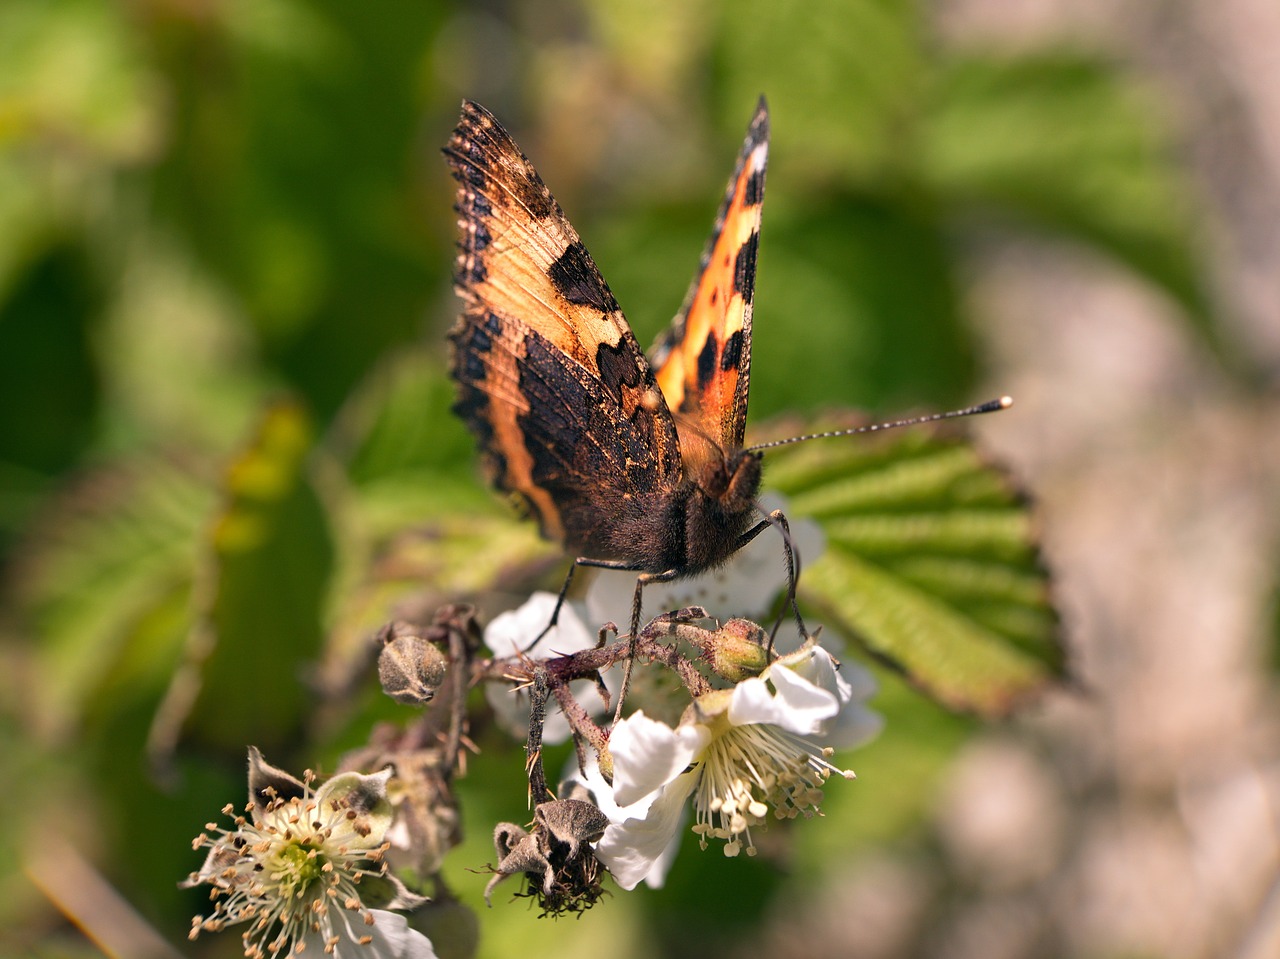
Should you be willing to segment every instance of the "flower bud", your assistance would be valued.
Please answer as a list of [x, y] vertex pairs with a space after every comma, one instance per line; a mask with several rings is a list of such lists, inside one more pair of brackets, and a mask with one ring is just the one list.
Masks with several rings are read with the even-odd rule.
[[444, 679], [449, 659], [438, 647], [421, 636], [415, 627], [404, 623], [393, 623], [383, 633], [384, 646], [379, 655], [378, 664], [379, 677], [384, 692], [398, 702], [408, 705], [422, 705], [431, 701]]
[[757, 675], [769, 664], [766, 649], [769, 634], [756, 623], [743, 619], [731, 619], [710, 635], [708, 644], [704, 651], [709, 655], [711, 667], [717, 674], [732, 682], [738, 682]]

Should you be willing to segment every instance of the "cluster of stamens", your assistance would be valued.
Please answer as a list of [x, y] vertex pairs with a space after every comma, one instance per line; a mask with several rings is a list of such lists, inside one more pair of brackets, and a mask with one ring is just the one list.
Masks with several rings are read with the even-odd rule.
[[364, 878], [381, 876], [387, 871], [383, 858], [390, 844], [354, 849], [335, 839], [335, 832], [360, 833], [356, 812], [343, 800], [335, 799], [319, 804], [307, 781], [309, 785], [303, 797], [271, 798], [260, 818], [237, 814], [230, 803], [221, 812], [234, 818], [231, 830], [210, 822], [192, 846], [211, 850], [206, 869], [213, 872], [191, 878], [212, 884], [213, 915], [193, 918], [190, 938], [244, 922], [252, 923], [243, 934], [246, 957], [262, 959], [300, 950], [305, 939], [312, 935], [328, 955], [344, 937], [365, 945], [373, 938], [358, 931], [355, 925], [373, 926], [374, 916], [363, 906], [358, 888]]
[[699, 835], [701, 848], [706, 849], [708, 838], [725, 840], [724, 853], [732, 858], [744, 850], [749, 857], [756, 854], [750, 828], [762, 825], [771, 808], [778, 819], [819, 814], [825, 782], [834, 771], [845, 778], [853, 778], [853, 773], [830, 764], [831, 749], [820, 749], [770, 723], [728, 727], [711, 741], [702, 756], [699, 779], [693, 795], [697, 819], [692, 831]]

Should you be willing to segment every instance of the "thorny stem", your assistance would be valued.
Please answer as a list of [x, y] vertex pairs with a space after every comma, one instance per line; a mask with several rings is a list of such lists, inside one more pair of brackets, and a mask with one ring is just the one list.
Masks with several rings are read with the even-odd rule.
[[530, 694], [531, 701], [529, 730], [526, 745], [526, 769], [529, 785], [529, 799], [531, 808], [535, 808], [551, 798], [547, 786], [544, 767], [542, 761], [542, 735], [549, 689], [547, 671], [539, 667], [535, 668]]
[[514, 682], [528, 688], [531, 701], [529, 730], [526, 745], [526, 767], [531, 805], [535, 807], [551, 798], [542, 761], [542, 734], [548, 698], [555, 696], [580, 746], [583, 740], [601, 755], [607, 748], [609, 733], [595, 722], [570, 689], [571, 681], [593, 679], [608, 706], [608, 694], [601, 678], [602, 671], [627, 659], [634, 647], [638, 657], [674, 670], [694, 698], [712, 690], [711, 684], [698, 669], [695, 658], [707, 658], [704, 652], [690, 658], [686, 649], [704, 650], [712, 648], [714, 632], [696, 624], [707, 615], [700, 607], [690, 607], [655, 618], [640, 631], [634, 644], [629, 639], [606, 643], [609, 628], [601, 629], [601, 643], [593, 648], [544, 660], [534, 660], [522, 654], [506, 658], [478, 661], [473, 664], [473, 677], [476, 682], [493, 681]]
[[[608, 737], [604, 730], [592, 720], [586, 709], [578, 701], [567, 685], [561, 685], [552, 690], [573, 732], [587, 741], [597, 753], [606, 747]], [[606, 697], [606, 707], [608, 702]]]
[[444, 744], [445, 768], [444, 773], [446, 784], [451, 777], [457, 764], [463, 737], [467, 727], [466, 704], [469, 676], [469, 671], [463, 666], [472, 658], [482, 639], [474, 614], [474, 608], [467, 606], [449, 606], [437, 613], [437, 622], [443, 622], [448, 629], [450, 660], [456, 666], [448, 672], [452, 697], [450, 723]]
[[[586, 679], [598, 682], [600, 673], [626, 659], [632, 647], [628, 639], [537, 662], [522, 656], [478, 661], [474, 667], [475, 682], [503, 681], [527, 684], [536, 682], [536, 672], [545, 671], [548, 687], [553, 693], [573, 681]], [[695, 624], [695, 620], [706, 618], [705, 611], [698, 607], [689, 607], [654, 619], [640, 631], [635, 644], [637, 657], [674, 669], [694, 698], [709, 691], [711, 686], [692, 661], [674, 644], [663, 641], [672, 637], [696, 644], [715, 633]]]

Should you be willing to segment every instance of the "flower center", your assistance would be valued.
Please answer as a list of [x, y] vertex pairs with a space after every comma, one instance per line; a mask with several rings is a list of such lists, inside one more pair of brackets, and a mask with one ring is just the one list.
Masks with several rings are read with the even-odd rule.
[[322, 851], [322, 844], [314, 839], [285, 841], [276, 852], [274, 857], [279, 867], [271, 873], [278, 881], [282, 898], [299, 898], [305, 896], [311, 887], [324, 873], [327, 860]]
[[694, 796], [697, 821], [692, 830], [701, 837], [700, 844], [705, 850], [708, 838], [727, 840], [724, 849], [726, 856], [737, 856], [744, 848], [748, 855], [756, 855], [750, 827], [762, 825], [771, 807], [776, 818], [810, 817], [818, 812], [823, 796], [822, 787], [833, 771], [848, 775], [826, 760], [830, 754], [772, 724], [732, 725], [721, 726], [701, 757], [701, 769]]
[[344, 802], [324, 811], [312, 795], [274, 803], [259, 824], [237, 816], [237, 831], [216, 828], [217, 837], [203, 835], [197, 844], [209, 846], [227, 867], [209, 879], [214, 886], [215, 912], [211, 917], [194, 921], [192, 935], [203, 929], [214, 931], [232, 923], [248, 922], [243, 938], [246, 957], [261, 959], [294, 949], [314, 932], [326, 951], [338, 940], [338, 930], [354, 926], [344, 912], [359, 914], [355, 925], [367, 925], [372, 919], [361, 901], [359, 886], [364, 878], [383, 876], [385, 846], [350, 848], [335, 839], [335, 824], [342, 822], [348, 809]]

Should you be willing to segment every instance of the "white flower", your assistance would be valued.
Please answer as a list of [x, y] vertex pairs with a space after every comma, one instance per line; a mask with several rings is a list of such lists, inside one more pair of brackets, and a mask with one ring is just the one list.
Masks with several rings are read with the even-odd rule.
[[[613, 787], [603, 778], [593, 753], [587, 752], [585, 769], [579, 769], [576, 757], [570, 760], [571, 769], [566, 778], [567, 783], [581, 783], [588, 791], [591, 799], [611, 823], [596, 846], [597, 857], [609, 867], [616, 880], [628, 890], [643, 881], [651, 888], [661, 888], [680, 845], [680, 827], [688, 810], [682, 805], [672, 806], [676, 822], [669, 824], [654, 822], [643, 824], [637, 819], [639, 804], [625, 810], [616, 803]], [[635, 823], [625, 835], [614, 824], [620, 824], [629, 818]]]
[[[249, 923], [242, 935], [246, 956], [256, 959], [302, 951], [348, 959], [436, 959], [430, 940], [408, 926], [406, 918], [387, 909], [411, 909], [425, 902], [387, 873], [384, 858], [392, 812], [385, 793], [390, 770], [369, 776], [349, 772], [334, 777], [317, 789], [266, 763], [256, 749], [250, 749], [248, 816], [236, 815], [232, 831], [211, 823], [192, 846], [209, 849], [204, 865], [184, 885], [211, 884], [214, 914], [193, 919], [191, 937], [241, 923]], [[222, 812], [235, 815], [230, 804]]]
[[[533, 641], [550, 621], [557, 597], [553, 593], [538, 591], [518, 608], [497, 615], [484, 631], [484, 643], [496, 658], [505, 658], [522, 654], [531, 659], [543, 659], [570, 654], [595, 647], [598, 637], [583, 623], [582, 610], [577, 604], [566, 601], [561, 608], [557, 624], [540, 639]], [[529, 723], [529, 699], [523, 690], [491, 683], [486, 685], [485, 695], [499, 723], [516, 737], [527, 735]], [[568, 722], [554, 700], [549, 700], [542, 742], [552, 744], [567, 741], [571, 732]], [[598, 716], [605, 708], [590, 681], [571, 682], [570, 688], [578, 702], [588, 705], [589, 711]], [[609, 682], [606, 673], [606, 686], [616, 685]]]
[[[656, 614], [693, 606], [705, 608], [711, 616], [721, 619], [736, 617], [759, 621], [773, 611], [776, 599], [787, 586], [786, 565], [782, 541], [777, 531], [765, 530], [749, 544], [734, 554], [725, 565], [694, 577], [646, 586], [643, 596], [646, 609]], [[599, 569], [586, 594], [585, 601], [588, 621], [602, 624], [611, 620], [627, 629], [636, 580], [636, 573]], [[811, 519], [790, 520], [792, 545], [805, 565], [814, 562], [823, 551], [825, 542], [820, 526]], [[779, 632], [778, 648], [793, 648], [801, 643], [793, 622], [788, 618]], [[768, 494], [761, 500], [765, 509], [785, 508], [785, 500], [776, 494]]]
[[832, 748], [819, 748], [810, 738], [824, 735], [837, 726], [840, 714], [849, 710], [855, 719], [846, 726], [847, 741], [865, 741], [878, 731], [881, 719], [860, 701], [875, 690], [874, 679], [854, 665], [845, 665], [849, 680], [839, 674], [828, 652], [811, 643], [771, 664], [760, 676], [698, 698], [675, 729], [637, 712], [618, 723], [609, 739], [614, 768], [612, 799], [618, 810], [605, 809], [612, 821], [595, 849], [623, 888], [630, 889], [646, 878], [671, 844], [690, 796], [695, 810], [694, 830], [705, 849], [708, 838], [725, 839], [725, 855], [755, 854], [750, 829], [763, 824], [770, 809], [777, 818], [814, 815], [822, 799], [822, 787], [832, 772], [851, 779], [853, 774], [830, 763]]

